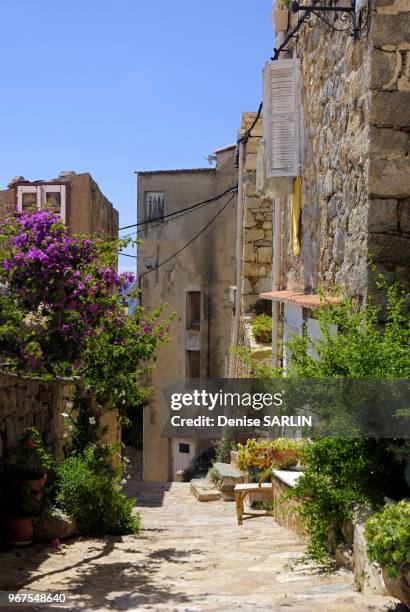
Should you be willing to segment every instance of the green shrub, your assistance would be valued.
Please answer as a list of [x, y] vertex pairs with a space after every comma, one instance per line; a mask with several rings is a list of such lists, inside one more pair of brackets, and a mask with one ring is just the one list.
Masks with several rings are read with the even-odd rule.
[[137, 533], [139, 529], [139, 516], [132, 513], [134, 503], [123, 494], [118, 479], [114, 478], [108, 471], [99, 465], [92, 448], [87, 448], [82, 455], [72, 456], [65, 460], [58, 468], [58, 483], [57, 504], [65, 511], [76, 519], [81, 533], [88, 535], [123, 535]]
[[231, 450], [236, 450], [236, 445], [233, 439], [224, 433], [221, 437], [214, 442], [215, 452], [215, 462], [226, 463], [230, 463], [230, 454]]
[[304, 456], [306, 441], [303, 439], [278, 438], [273, 440], [264, 440], [248, 439], [245, 445], [238, 443], [238, 466], [241, 471], [250, 473], [255, 468], [261, 471], [273, 468], [285, 468], [295, 464]]
[[270, 343], [272, 340], [272, 317], [266, 314], [261, 314], [253, 319], [252, 324], [252, 330], [255, 337], [258, 341], [266, 343]]
[[367, 551], [370, 560], [378, 564], [387, 570], [388, 575], [394, 578], [406, 564], [410, 564], [410, 502], [404, 501], [395, 504], [387, 504], [382, 511], [372, 516], [366, 521], [365, 530], [365, 535], [367, 542]]
[[388, 440], [324, 438], [313, 442], [307, 446], [305, 460], [307, 464], [306, 472], [300, 477], [292, 493], [301, 502], [300, 512], [309, 533], [309, 552], [316, 560], [321, 560], [325, 557], [329, 531], [332, 529], [336, 543], [343, 540], [342, 529], [344, 523], [352, 518], [354, 507], [358, 504], [365, 504], [377, 509], [381, 505], [385, 494], [393, 494], [401, 484], [401, 475], [395, 454]]
[[12, 461], [10, 466], [12, 470], [14, 477], [18, 477], [26, 480], [33, 480], [41, 478], [52, 468], [53, 462], [52, 456], [44, 448], [42, 438], [38, 430], [34, 427], [27, 427], [18, 439], [17, 445], [12, 450], [11, 457]]

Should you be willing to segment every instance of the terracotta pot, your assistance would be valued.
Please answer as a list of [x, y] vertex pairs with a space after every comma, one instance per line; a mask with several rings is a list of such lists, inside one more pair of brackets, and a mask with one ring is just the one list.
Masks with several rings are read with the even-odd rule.
[[275, 9], [272, 14], [273, 26], [276, 32], [284, 32], [288, 30], [289, 13], [288, 9], [279, 10]]
[[42, 478], [31, 480], [20, 479], [19, 482], [23, 483], [30, 487], [35, 491], [41, 492], [45, 485], [47, 480], [47, 474], [45, 473]]
[[40, 503], [42, 496], [42, 492], [46, 483], [47, 479], [47, 474], [45, 473], [42, 478], [30, 480], [21, 479], [15, 481], [20, 485], [24, 485], [27, 487], [31, 488], [32, 492], [33, 499]]
[[47, 474], [43, 474], [45, 475], [40, 478], [36, 478], [35, 480], [22, 480], [19, 482], [23, 482], [27, 485], [33, 489], [33, 491], [42, 491], [47, 481]]
[[388, 574], [386, 570], [382, 567], [383, 578], [387, 589], [390, 595], [394, 597], [399, 600], [410, 609], [410, 564], [407, 564], [404, 568], [398, 575], [396, 578], [391, 578]]
[[31, 543], [33, 535], [33, 521], [32, 517], [6, 517], [4, 521], [6, 540], [9, 544], [20, 546], [25, 546]]

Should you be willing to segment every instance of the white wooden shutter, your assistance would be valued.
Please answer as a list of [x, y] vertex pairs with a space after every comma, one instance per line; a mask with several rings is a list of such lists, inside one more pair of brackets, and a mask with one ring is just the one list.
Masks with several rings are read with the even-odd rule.
[[264, 137], [266, 145], [266, 178], [290, 176], [298, 176], [300, 172], [299, 131], [299, 113], [300, 109], [299, 90], [299, 73], [300, 69], [298, 58], [266, 62], [263, 77], [263, 109]]

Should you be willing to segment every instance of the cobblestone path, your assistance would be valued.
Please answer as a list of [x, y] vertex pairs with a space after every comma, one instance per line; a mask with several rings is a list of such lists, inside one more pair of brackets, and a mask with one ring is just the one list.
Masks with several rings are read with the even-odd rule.
[[[294, 563], [303, 556], [303, 544], [297, 536], [274, 523], [271, 517], [263, 517], [246, 521], [241, 528], [236, 524], [234, 503], [220, 501], [205, 503], [198, 502], [189, 492], [189, 485], [184, 483], [161, 484], [133, 482], [129, 486], [129, 493], [137, 496], [142, 519], [142, 531], [139, 536], [109, 537], [102, 539], [79, 539], [64, 543], [59, 551], [53, 552], [50, 547], [40, 545], [0, 553], [0, 586], [2, 590], [24, 589], [34, 591], [65, 592], [69, 598], [69, 610], [162, 610], [193, 612], [204, 610], [233, 611], [260, 611], [307, 612], [320, 610], [324, 612], [344, 611], [349, 612], [400, 610], [395, 601], [380, 597], [363, 597], [353, 589], [353, 575], [343, 569], [330, 576], [323, 575], [314, 565]], [[58, 608], [42, 607], [38, 610], [54, 610]]]

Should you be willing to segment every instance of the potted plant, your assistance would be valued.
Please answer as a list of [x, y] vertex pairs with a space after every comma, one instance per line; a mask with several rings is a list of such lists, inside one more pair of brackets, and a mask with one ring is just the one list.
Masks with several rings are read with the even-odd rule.
[[36, 428], [32, 427], [26, 429], [20, 437], [17, 444], [11, 452], [11, 463], [5, 487], [5, 503], [2, 508], [3, 514], [3, 522], [5, 529], [7, 541], [12, 544], [25, 545], [31, 542], [33, 530], [33, 518], [39, 514], [42, 506], [43, 498], [43, 491], [52, 462], [52, 457], [44, 448], [39, 432]]
[[19, 438], [16, 447], [12, 450], [11, 476], [13, 480], [24, 483], [34, 491], [41, 492], [46, 482], [48, 473], [52, 464], [52, 457], [44, 448], [40, 434], [36, 428], [31, 427], [25, 429], [23, 433]]
[[271, 469], [286, 469], [297, 464], [302, 456], [305, 445], [305, 440], [296, 440], [284, 438], [278, 438], [273, 440], [266, 440], [258, 441], [254, 439], [249, 439], [245, 445], [238, 444], [238, 466], [244, 473], [249, 482], [266, 480], [269, 476]]
[[256, 340], [262, 343], [271, 343], [272, 339], [272, 317], [266, 314], [261, 314], [253, 319], [252, 324], [252, 328], [253, 334]]
[[2, 509], [4, 513], [3, 522], [7, 542], [12, 545], [25, 546], [31, 544], [33, 533], [33, 518], [40, 514], [41, 506], [41, 496], [39, 497], [38, 492], [29, 485], [23, 482], [11, 481], [6, 489], [5, 502]]
[[410, 501], [402, 501], [394, 504], [387, 504], [382, 511], [371, 516], [367, 520], [365, 526], [365, 537], [367, 541], [367, 552], [370, 560], [381, 567], [386, 587], [390, 594], [410, 608]]
[[273, 27], [276, 32], [284, 32], [288, 30], [289, 12], [290, 0], [277, 0], [274, 5], [272, 13], [272, 17]]

